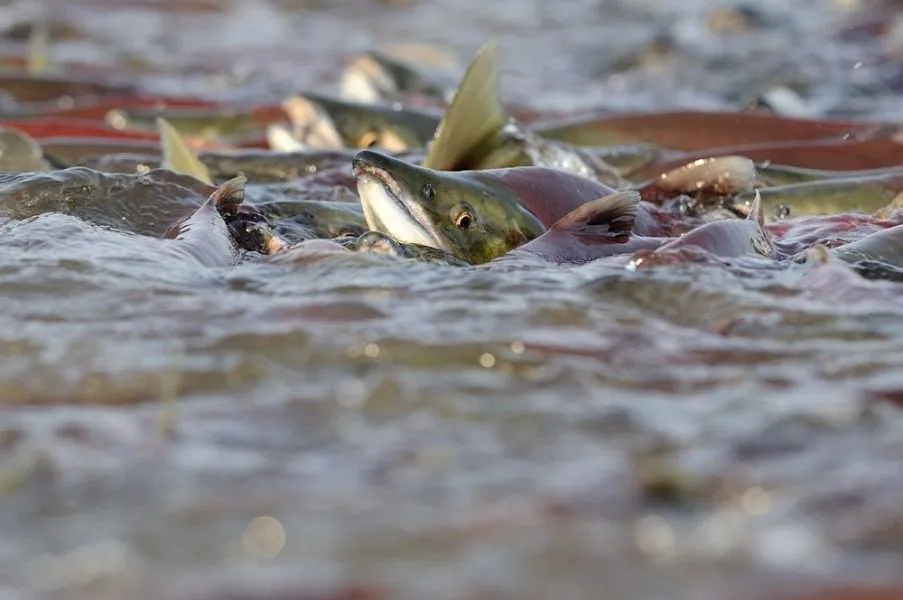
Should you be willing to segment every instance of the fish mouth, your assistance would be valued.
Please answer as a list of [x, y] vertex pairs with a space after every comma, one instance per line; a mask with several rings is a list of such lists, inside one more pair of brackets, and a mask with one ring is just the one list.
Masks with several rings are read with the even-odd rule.
[[356, 154], [352, 162], [352, 171], [357, 180], [357, 188], [368, 227], [392, 237], [399, 242], [424, 245], [451, 253], [448, 245], [422, 207], [415, 201], [406, 196], [397, 181], [388, 170], [368, 160], [370, 154], [383, 158], [375, 152], [364, 151]]

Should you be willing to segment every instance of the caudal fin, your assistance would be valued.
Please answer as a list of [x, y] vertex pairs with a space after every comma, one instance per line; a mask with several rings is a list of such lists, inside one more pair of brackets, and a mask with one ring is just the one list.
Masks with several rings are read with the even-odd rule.
[[156, 121], [161, 143], [163, 158], [161, 167], [176, 172], [192, 176], [210, 185], [214, 185], [212, 179], [206, 166], [200, 161], [176, 128], [163, 118], [159, 116]]
[[588, 237], [613, 241], [628, 237], [634, 226], [640, 197], [639, 193], [633, 190], [624, 190], [592, 201], [581, 206], [562, 218], [551, 226], [549, 230], [580, 237]]
[[422, 165], [437, 170], [460, 170], [462, 162], [472, 157], [487, 154], [495, 137], [502, 131], [508, 121], [506, 111], [501, 101], [499, 65], [495, 41], [491, 41], [482, 46], [464, 76], [443, 118], [437, 128]]

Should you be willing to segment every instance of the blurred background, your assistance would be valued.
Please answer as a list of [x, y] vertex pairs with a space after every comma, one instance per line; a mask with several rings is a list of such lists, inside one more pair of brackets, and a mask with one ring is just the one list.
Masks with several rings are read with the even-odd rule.
[[6, 39], [22, 41], [33, 18], [50, 19], [54, 60], [169, 69], [178, 76], [154, 78], [160, 91], [185, 92], [197, 86], [231, 89], [259, 97], [263, 89], [276, 95], [314, 85], [322, 92], [337, 84], [343, 63], [354, 53], [378, 47], [416, 42], [454, 55], [465, 66], [481, 44], [491, 38], [499, 42], [506, 100], [565, 110], [577, 108], [643, 109], [674, 106], [707, 108], [742, 104], [779, 86], [789, 88], [806, 102], [797, 109], [817, 115], [867, 115], [897, 118], [903, 111], [894, 97], [903, 83], [898, 58], [903, 47], [903, 29], [893, 2], [856, 0], [774, 0], [717, 2], [696, 0], [564, 0], [554, 3], [537, 0], [255, 0], [46, 0], [10, 2], [1, 7]]

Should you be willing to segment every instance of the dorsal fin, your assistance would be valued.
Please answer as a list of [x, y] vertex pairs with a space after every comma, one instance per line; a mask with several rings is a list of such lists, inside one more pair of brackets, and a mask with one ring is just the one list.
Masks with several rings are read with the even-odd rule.
[[764, 209], [762, 203], [760, 191], [756, 189], [754, 198], [749, 208], [749, 211], [747, 216], [747, 220], [754, 221], [761, 228], [765, 229], [765, 218]]
[[624, 190], [592, 201], [576, 209], [555, 223], [549, 230], [572, 235], [597, 237], [601, 236], [618, 237], [628, 235], [633, 229], [640, 197], [639, 193], [633, 190]]
[[224, 183], [215, 190], [211, 195], [209, 199], [218, 212], [225, 217], [237, 214], [239, 208], [244, 201], [245, 187], [248, 179], [244, 176], [238, 176]]
[[422, 165], [437, 170], [460, 170], [462, 161], [475, 154], [486, 153], [486, 149], [481, 148], [504, 128], [508, 120], [506, 111], [501, 101], [499, 66], [495, 41], [490, 41], [482, 46], [464, 76], [445, 114], [437, 127]]
[[213, 181], [206, 166], [200, 161], [176, 128], [163, 118], [159, 116], [156, 121], [161, 143], [163, 159], [160, 167], [176, 172], [192, 176], [210, 185], [214, 185]]

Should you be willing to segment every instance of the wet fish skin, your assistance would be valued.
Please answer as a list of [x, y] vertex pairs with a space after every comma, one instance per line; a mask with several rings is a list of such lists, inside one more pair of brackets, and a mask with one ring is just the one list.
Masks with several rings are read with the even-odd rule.
[[428, 70], [423, 66], [399, 59], [375, 49], [364, 53], [352, 59], [343, 73], [341, 85], [342, 97], [348, 100], [362, 102], [397, 101], [411, 94], [417, 94], [449, 102], [454, 92], [456, 82], [451, 73], [439, 69]]
[[355, 156], [353, 169], [358, 181], [358, 191], [369, 228], [384, 233], [403, 243], [416, 243], [440, 249], [470, 263], [486, 262], [540, 235], [545, 229], [541, 222], [520, 203], [516, 195], [500, 186], [476, 179], [460, 172], [441, 172], [423, 168], [371, 151], [362, 151]]
[[851, 171], [837, 170], [815, 169], [768, 163], [758, 163], [756, 167], [759, 181], [766, 186], [773, 187], [831, 179], [841, 179], [858, 178], [891, 175], [903, 175], [903, 167], [889, 167]]
[[[875, 232], [857, 240], [829, 250], [830, 255], [848, 263], [854, 264], [861, 263], [879, 263], [898, 268], [903, 268], [903, 225], [898, 225]], [[805, 259], [805, 252], [795, 257], [797, 263]]]
[[[767, 223], [785, 218], [806, 215], [819, 215], [856, 212], [872, 213], [885, 207], [903, 191], [903, 175], [896, 174], [846, 179], [837, 178], [759, 189]], [[745, 215], [754, 197], [754, 193], [740, 193], [727, 204], [739, 214]]]
[[667, 238], [657, 238], [635, 235], [633, 231], [640, 202], [640, 194], [632, 190], [625, 190], [603, 197], [579, 207], [558, 221], [539, 237], [519, 247], [496, 259], [493, 263], [504, 263], [526, 259], [537, 259], [558, 264], [578, 264], [618, 255], [631, 254], [641, 249], [654, 249], [667, 242]]
[[744, 156], [723, 156], [697, 160], [661, 174], [637, 188], [643, 200], [659, 204], [681, 195], [687, 195], [706, 203], [712, 198], [732, 196], [745, 191], [751, 191], [756, 181], [757, 172], [752, 161]]
[[153, 170], [145, 174], [118, 174], [106, 173], [83, 167], [73, 167], [62, 170], [34, 173], [0, 173], [0, 214], [9, 218], [24, 219], [46, 212], [57, 212], [78, 217], [90, 223], [139, 234], [157, 236], [162, 235], [173, 221], [185, 218], [186, 212], [194, 210], [216, 189], [192, 177], [165, 170]]
[[616, 191], [596, 181], [553, 169], [534, 167], [473, 171], [441, 171], [411, 164], [378, 152], [366, 150], [358, 153], [353, 162], [353, 169], [358, 181], [358, 191], [369, 228], [386, 234], [401, 242], [427, 245], [450, 253], [472, 264], [487, 262], [539, 236], [550, 226], [579, 206]]
[[178, 243], [164, 245], [163, 247], [168, 253], [190, 257], [205, 267], [224, 267], [236, 264], [240, 258], [239, 250], [233, 240], [228, 227], [220, 212], [220, 205], [242, 202], [237, 196], [243, 196], [246, 178], [237, 178], [227, 182], [215, 190], [193, 215], [168, 232], [165, 238], [173, 240]]
[[637, 143], [652, 143], [666, 148], [688, 152], [705, 151], [712, 148], [784, 142], [799, 142], [839, 137], [852, 134], [867, 137], [875, 132], [885, 131], [887, 123], [875, 123], [832, 121], [778, 116], [748, 112], [679, 110], [647, 113], [600, 114], [565, 118], [556, 122], [538, 123], [531, 129], [544, 137], [568, 142], [576, 145], [597, 146]]
[[29, 172], [50, 170], [51, 166], [44, 158], [42, 149], [38, 142], [26, 134], [14, 129], [8, 129], [0, 127], [0, 171], [15, 172]]
[[857, 171], [877, 169], [898, 168], [903, 164], [903, 145], [893, 137], [879, 137], [860, 139], [835, 137], [821, 140], [780, 142], [712, 147], [690, 152], [663, 151], [658, 159], [631, 173], [629, 179], [633, 181], [648, 179], [663, 171], [673, 169], [693, 160], [728, 155], [739, 155], [747, 157], [760, 165], [764, 163], [809, 169], [836, 171]]
[[253, 111], [229, 110], [214, 110], [207, 108], [182, 107], [159, 109], [145, 107], [114, 108], [105, 115], [104, 120], [111, 126], [117, 129], [125, 129], [141, 131], [155, 131], [157, 118], [164, 118], [186, 136], [212, 139], [249, 137], [263, 132], [263, 127], [254, 118]]
[[32, 102], [55, 101], [64, 96], [75, 98], [121, 96], [136, 94], [136, 89], [134, 85], [124, 82], [105, 81], [98, 79], [85, 77], [49, 74], [30, 74], [23, 72], [0, 73], [0, 89], [10, 94], [19, 102]]
[[241, 149], [239, 150], [213, 151], [198, 152], [198, 157], [207, 167], [214, 178], [221, 179], [244, 175], [254, 182], [270, 182], [287, 181], [312, 175], [328, 169], [345, 168], [349, 165], [354, 155], [354, 150], [305, 150], [294, 152], [276, 152], [254, 149]]
[[79, 137], [62, 136], [58, 137], [40, 139], [40, 145], [44, 157], [64, 167], [77, 166], [87, 166], [84, 161], [102, 156], [114, 154], [127, 154], [132, 153], [147, 156], [162, 156], [162, 152], [158, 143], [132, 140], [102, 139], [87, 137]]
[[313, 93], [305, 92], [289, 99], [283, 104], [292, 124], [293, 137], [306, 147], [321, 149], [334, 149], [349, 148], [358, 149], [376, 146], [389, 151], [398, 151], [424, 147], [433, 135], [442, 117], [435, 114], [407, 109], [385, 104], [366, 104], [344, 101]]
[[417, 244], [407, 244], [401, 243], [380, 232], [374, 231], [368, 231], [349, 242], [348, 247], [357, 252], [366, 252], [378, 254], [383, 254], [396, 257], [452, 266], [468, 266], [469, 263], [441, 250], [428, 246]]
[[274, 223], [276, 227], [302, 228], [312, 237], [332, 238], [348, 234], [359, 235], [367, 230], [367, 224], [361, 205], [354, 203], [305, 200], [277, 200], [253, 204], [255, 209]]

